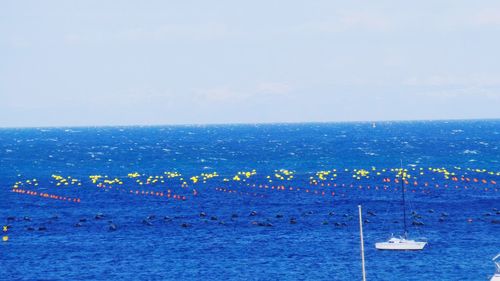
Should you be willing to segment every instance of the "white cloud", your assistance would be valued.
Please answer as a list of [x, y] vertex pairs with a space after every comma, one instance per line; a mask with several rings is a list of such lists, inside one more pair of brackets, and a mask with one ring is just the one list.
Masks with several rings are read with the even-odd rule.
[[64, 43], [70, 45], [93, 44], [108, 41], [121, 41], [142, 42], [149, 43], [158, 41], [173, 40], [193, 40], [197, 41], [206, 40], [216, 40], [226, 38], [230, 33], [229, 29], [225, 24], [207, 23], [202, 24], [166, 24], [157, 26], [133, 27], [122, 29], [117, 31], [107, 30], [101, 30], [90, 32], [85, 30], [70, 32], [62, 35], [62, 39]]
[[205, 40], [219, 39], [229, 35], [229, 30], [227, 26], [223, 24], [211, 23], [204, 23], [202, 24], [168, 24], [155, 27], [136, 27], [120, 31], [115, 35], [119, 39], [134, 41], [159, 41], [169, 39], [182, 39]]
[[258, 92], [265, 94], [278, 95], [285, 95], [291, 92], [292, 88], [289, 84], [285, 83], [275, 82], [266, 82], [258, 85], [257, 88]]
[[247, 99], [249, 95], [245, 93], [240, 92], [230, 89], [227, 87], [218, 87], [220, 88], [202, 89], [195, 90], [195, 101], [202, 102], [213, 102], [217, 103], [222, 102], [236, 102]]
[[476, 87], [469, 87], [465, 88], [444, 89], [428, 91], [418, 93], [418, 95], [427, 97], [429, 98], [446, 100], [467, 99], [478, 99], [478, 98], [490, 100], [496, 102], [500, 102], [500, 89], [491, 89]]
[[475, 74], [462, 75], [448, 74], [441, 74], [425, 76], [417, 77], [418, 76], [411, 77], [403, 81], [403, 84], [409, 86], [478, 86], [483, 87], [500, 86], [500, 74], [492, 73], [479, 73]]
[[470, 31], [470, 28], [475, 29], [482, 29], [491, 27], [500, 26], [500, 7], [497, 6], [488, 8], [480, 7], [469, 7], [464, 9], [459, 12], [458, 11], [441, 14], [439, 18], [435, 18], [435, 22], [429, 20], [426, 24], [432, 23], [431, 27], [435, 30], [443, 29], [447, 31], [464, 32]]
[[357, 30], [358, 31], [387, 31], [391, 26], [391, 24], [387, 17], [381, 14], [373, 12], [358, 11], [354, 12], [350, 11], [342, 11], [328, 19], [308, 22], [297, 27], [297, 29], [301, 31], [324, 32], [333, 33]]
[[484, 10], [474, 15], [472, 19], [475, 24], [483, 26], [500, 26], [500, 9], [491, 9], [487, 10]]
[[415, 95], [426, 99], [439, 100], [449, 102], [460, 100], [469, 102], [478, 101], [493, 104], [500, 102], [500, 75], [491, 73], [480, 73], [476, 74], [460, 75], [452, 74], [430, 75], [431, 76], [413, 77], [405, 80], [403, 84], [412, 88], [412, 92], [416, 90]]
[[194, 92], [194, 99], [199, 102], [213, 102], [220, 103], [218, 102], [231, 103], [244, 102], [252, 100], [256, 100], [264, 98], [282, 98], [293, 91], [291, 84], [280, 82], [261, 82], [249, 87], [237, 89], [227, 86], [223, 86], [205, 89], [196, 89]]
[[80, 34], [74, 33], [69, 33], [71, 34], [66, 34], [64, 37], [64, 41], [66, 44], [73, 45], [79, 44], [83, 43], [86, 39], [85, 37]]

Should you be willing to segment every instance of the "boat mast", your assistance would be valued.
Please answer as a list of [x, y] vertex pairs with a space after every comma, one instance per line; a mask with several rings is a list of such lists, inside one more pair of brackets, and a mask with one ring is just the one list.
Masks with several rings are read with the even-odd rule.
[[365, 261], [364, 250], [364, 240], [363, 233], [362, 214], [362, 209], [361, 205], [358, 205], [359, 220], [360, 234], [360, 245], [362, 264], [362, 280], [365, 281], [366, 281]]
[[402, 159], [401, 161], [401, 168], [400, 172], [401, 176], [400, 178], [401, 182], [402, 198], [403, 206], [403, 213], [404, 231], [404, 236], [403, 236], [406, 240], [407, 236], [407, 231], [406, 216], [406, 212], [405, 197], [404, 178], [404, 172], [402, 166]]

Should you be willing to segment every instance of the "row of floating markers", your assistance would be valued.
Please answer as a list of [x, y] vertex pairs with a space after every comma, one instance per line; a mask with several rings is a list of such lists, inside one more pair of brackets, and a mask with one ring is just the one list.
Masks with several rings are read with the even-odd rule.
[[[136, 190], [131, 189], [127, 189], [119, 187], [107, 186], [103, 184], [98, 184], [97, 187], [103, 189], [121, 191], [130, 194], [138, 196], [152, 196], [161, 197], [169, 199], [171, 198], [173, 199], [185, 201], [187, 198], [185, 195], [173, 194], [172, 193], [170, 189], [169, 188], [166, 192], [160, 191]], [[197, 190], [193, 190], [193, 195], [197, 195]]]
[[[295, 191], [299, 192], [302, 191], [306, 193], [323, 196], [331, 194], [331, 196], [335, 196], [335, 192], [328, 192], [315, 190], [311, 190], [307, 188], [290, 187], [280, 186], [274, 186], [262, 185], [256, 186], [255, 184], [250, 187], [256, 188], [273, 190], [280, 191]], [[226, 187], [218, 187], [214, 190], [221, 192], [253, 196], [262, 198], [267, 197], [262, 194], [255, 193], [251, 193], [235, 189], [231, 189]], [[249, 186], [251, 185], [246, 185]]]
[[[472, 178], [473, 179], [466, 177], [461, 177], [460, 180], [464, 182], [471, 182], [477, 183], [488, 184], [488, 180], [484, 179]], [[453, 177], [448, 179], [449, 180], [457, 182], [459, 181], [459, 178], [457, 177]], [[391, 179], [389, 178], [383, 178], [383, 182], [391, 182]], [[496, 185], [497, 183], [496, 181], [492, 180], [490, 180], [490, 184]], [[397, 178], [393, 180], [395, 183], [399, 183], [399, 181]], [[418, 182], [416, 181], [413, 182], [414, 185], [418, 185]], [[409, 183], [406, 179], [404, 183], [408, 185]]]
[[[480, 179], [474, 178], [473, 179], [467, 178], [462, 178], [461, 180], [468, 183], [471, 182], [475, 183], [486, 184], [497, 185], [497, 182], [493, 180], [488, 181], [484, 179]], [[311, 185], [324, 187], [325, 186], [336, 186], [337, 184], [338, 183], [328, 182], [323, 182], [319, 183], [317, 182], [313, 182], [315, 183], [311, 183]], [[401, 182], [400, 180], [396, 178], [392, 180], [390, 179], [392, 178], [383, 178], [382, 181], [384, 183], [391, 183], [391, 181], [397, 184]], [[411, 185], [418, 186], [420, 182], [416, 181], [412, 181], [412, 182], [405, 180], [404, 182], [407, 186]], [[427, 186], [432, 185], [432, 182], [430, 185], [429, 182], [424, 182], [424, 185]], [[456, 179], [450, 179], [453, 181], [458, 182], [458, 178]], [[440, 184], [433, 184], [437, 186]]]
[[[124, 186], [129, 186], [131, 183], [124, 183], [124, 181], [119, 178], [114, 178], [110, 180], [108, 176], [94, 175], [89, 176], [93, 184], [97, 187], [101, 189], [114, 190], [127, 193], [129, 194], [145, 196], [153, 196], [162, 197], [170, 199], [170, 198], [180, 200], [187, 200], [187, 197], [184, 195], [177, 194], [173, 194], [169, 188], [167, 191], [154, 191], [142, 190], [130, 189]], [[181, 178], [179, 180], [183, 180], [180, 173], [174, 172], [164, 172], [165, 176], [148, 176], [145, 182], [141, 181], [140, 178], [146, 175], [140, 174], [137, 172], [127, 174], [127, 178], [135, 180], [135, 184], [140, 186], [147, 185], [154, 186], [158, 183], [165, 184], [165, 179]], [[196, 192], [193, 192], [193, 196], [197, 194]]]
[[[171, 182], [173, 179], [177, 178], [177, 184], [182, 187], [187, 187], [188, 185], [187, 181], [178, 173], [165, 172], [165, 176], [161, 175], [149, 176], [143, 182], [142, 177], [147, 176], [144, 174], [140, 174], [136, 172], [134, 173], [129, 173], [127, 177], [117, 178], [110, 179], [106, 174], [105, 176], [99, 175], [94, 175], [88, 176], [93, 184], [119, 185], [130, 184], [127, 180], [134, 180], [135, 184], [141, 186], [145, 185], [154, 186], [163, 186], [166, 184], [176, 184]], [[202, 173], [203, 179], [204, 179], [203, 183], [207, 183], [206, 182], [207, 177], [212, 178], [218, 175], [206, 174]], [[196, 183], [198, 176], [190, 178]]]
[[[489, 181], [491, 182], [489, 184], [488, 181], [484, 179], [480, 180], [481, 179], [473, 178], [472, 180], [468, 178], [462, 178], [461, 180], [468, 183], [472, 181], [474, 183], [486, 184], [497, 185], [497, 182], [493, 180]], [[385, 183], [390, 183], [392, 179], [388, 178], [384, 178], [383, 181]], [[412, 184], [415, 186], [417, 186], [419, 185], [418, 181], [414, 181]], [[429, 182], [424, 182], [424, 186], [428, 186], [433, 184], [429, 184]], [[395, 180], [394, 178], [394, 183], [400, 183], [400, 181], [396, 178]], [[452, 179], [454, 178], [450, 179], [455, 182], [458, 182], [458, 178]], [[404, 182], [406, 185], [410, 185], [410, 183], [409, 182], [405, 180]], [[433, 185], [438, 186], [440, 185], [436, 183]], [[443, 184], [446, 186], [447, 186], [447, 184]]]
[[[450, 172], [445, 168], [434, 168], [428, 167], [426, 170], [422, 167], [418, 169], [414, 168], [408, 169], [384, 169], [378, 170], [374, 167], [372, 167], [371, 171], [363, 169], [353, 169], [351, 174], [352, 178], [359, 180], [364, 179], [368, 179], [386, 175], [388, 173], [392, 173], [396, 172], [399, 174], [402, 170], [406, 174], [406, 178], [412, 178], [417, 179], [417, 177], [424, 176], [429, 174], [438, 174], [442, 175], [444, 179], [448, 179], [451, 177], [455, 177], [459, 176], [454, 172]], [[320, 181], [334, 180], [338, 176], [346, 176], [345, 173], [349, 172], [349, 169], [344, 169], [342, 172], [342, 169], [332, 169], [334, 170], [320, 171], [316, 172], [315, 176], [311, 176], [309, 179], [311, 183], [314, 183]], [[493, 176], [500, 176], [500, 172], [495, 172], [491, 171], [476, 169], [468, 169], [467, 170], [474, 173], [482, 173], [487, 174]], [[460, 177], [465, 177], [469, 174], [466, 172]], [[455, 170], [460, 170], [460, 167], [455, 167]], [[411, 175], [410, 173], [414, 174], [416, 175]]]
[[[476, 183], [480, 182], [484, 184], [488, 184], [488, 181], [485, 179], [481, 179], [473, 178], [472, 181]], [[460, 180], [463, 181], [470, 182], [471, 180], [470, 178], [466, 177], [461, 177]], [[497, 183], [496, 181], [492, 180], [490, 180], [490, 183], [496, 185]], [[458, 181], [458, 178], [456, 177], [451, 178], [452, 181]]]
[[[371, 170], [359, 169], [345, 169], [321, 171], [315, 173], [315, 177], [310, 177], [309, 188], [314, 193], [315, 187], [329, 187], [339, 185], [343, 182], [353, 185], [361, 184], [366, 185], [372, 184], [376, 185], [375, 181], [381, 181], [385, 183], [400, 183], [401, 178], [397, 179], [401, 173], [405, 174], [404, 181], [407, 187], [414, 186], [437, 187], [447, 187], [447, 181], [452, 181], [456, 183], [460, 181], [469, 185], [481, 185], [485, 187], [485, 191], [495, 190], [498, 178], [483, 178], [488, 174], [494, 176], [500, 176], [500, 172], [495, 172], [477, 169], [473, 170], [467, 169], [470, 173], [466, 172], [462, 174], [442, 168], [410, 169], [417, 172], [415, 176], [410, 176], [409, 169], [377, 169], [373, 166]], [[138, 185], [137, 188], [145, 186], [168, 188], [175, 188], [179, 187], [186, 191], [188, 187], [203, 189], [200, 185], [215, 180], [218, 186], [224, 186], [223, 182], [232, 185], [251, 181], [273, 182], [277, 185], [301, 185], [301, 182], [307, 182], [306, 178], [301, 178], [307, 174], [301, 174], [295, 178], [295, 171], [282, 169], [275, 170], [273, 175], [258, 175], [256, 170], [246, 171], [239, 171], [232, 179], [223, 177], [215, 172], [203, 174], [184, 179], [179, 172], [165, 172], [161, 175], [151, 175], [141, 174], [137, 172], [128, 174], [127, 177], [109, 177], [105, 175], [94, 175], [88, 176], [93, 184], [114, 187], [123, 187], [131, 184]], [[82, 186], [82, 181], [70, 176], [52, 174], [50, 183], [64, 188], [72, 186]], [[30, 179], [23, 181], [17, 181], [12, 188], [25, 188], [36, 187], [39, 183], [37, 179]], [[395, 179], [391, 176], [394, 172], [399, 172]], [[477, 187], [464, 187], [464, 189], [477, 189]], [[425, 172], [426, 176], [420, 178]], [[176, 182], [171, 182], [174, 178]]]
[[[456, 177], [456, 178], [453, 177], [449, 179], [457, 184], [460, 180], [472, 186], [465, 186], [464, 189], [479, 188], [478, 185], [480, 185], [488, 190], [490, 188], [494, 190], [496, 189], [497, 182], [493, 180], [488, 181], [484, 179], [470, 178], [465, 177], [461, 178]], [[407, 187], [415, 186], [436, 187], [436, 188], [443, 187], [447, 188], [449, 186], [446, 182], [442, 183], [435, 183], [412, 181], [405, 181]], [[321, 182], [312, 184], [313, 186], [330, 187], [335, 187], [340, 186], [344, 187], [347, 185], [345, 183], [333, 182]], [[39, 184], [32, 184], [37, 181], [32, 179], [31, 184], [26, 181], [26, 183], [21, 182], [17, 182], [12, 188], [16, 189], [20, 187], [36, 186]], [[104, 183], [98, 183], [96, 187], [102, 187], [106, 186], [107, 188], [112, 189], [117, 180], [116, 179], [112, 180], [108, 180], [109, 185], [105, 185]], [[395, 179], [387, 178], [382, 178], [382, 182], [386, 183], [390, 183], [392, 182], [397, 184], [401, 181], [395, 177]], [[359, 184], [355, 181], [350, 183], [351, 187]], [[269, 188], [274, 189], [274, 186], [264, 185], [263, 188]], [[455, 188], [459, 189], [459, 186], [455, 184]], [[258, 187], [262, 187], [261, 183]], [[279, 189], [279, 185], [275, 187]], [[248, 182], [247, 186], [251, 185]]]
[[41, 192], [33, 191], [16, 188], [11, 190], [13, 191], [11, 192], [32, 196], [36, 196], [44, 198], [58, 200], [70, 202], [78, 203], [82, 202], [80, 198], [73, 197], [69, 197], [52, 194]]
[[315, 190], [307, 188], [294, 187], [290, 186], [286, 187], [284, 185], [278, 186], [261, 185], [255, 186], [257, 185], [252, 185], [251, 187], [262, 189], [268, 189], [278, 191], [293, 191], [300, 192], [300, 191], [311, 194], [324, 196], [328, 194], [329, 192], [331, 196], [335, 196], [335, 192], [332, 191], [331, 193], [328, 191], [322, 190]]
[[129, 190], [129, 192], [130, 194], [146, 196], [150, 196], [163, 197], [170, 198], [183, 201], [187, 200], [187, 197], [182, 195], [172, 194], [168, 192], [165, 195], [163, 192], [153, 191], [148, 191], [140, 190], [142, 191], [136, 190]]
[[[466, 190], [470, 190], [493, 191], [498, 191], [498, 188], [494, 187], [471, 186], [464, 186], [454, 185], [454, 186], [446, 184], [442, 185], [436, 184], [429, 184], [424, 182], [424, 187], [428, 187], [428, 189], [423, 189], [422, 186], [416, 189], [406, 185], [405, 190], [413, 192], [420, 191], [425, 192], [433, 190], [432, 188], [437, 189], [454, 189], [452, 188], [458, 189], [462, 188]], [[356, 185], [352, 184], [348, 185], [342, 184], [342, 187], [348, 187], [352, 188], [357, 186], [360, 189], [366, 188], [367, 189], [373, 189], [377, 190], [381, 189], [386, 190], [396, 191], [400, 190], [400, 187], [391, 187], [387, 185], [380, 186], [380, 189], [378, 185], [372, 186], [374, 185]]]
[[[350, 190], [371, 190], [389, 192], [396, 192], [400, 190], [400, 187], [393, 187], [386, 185], [381, 186], [375, 185], [340, 184], [334, 184], [331, 189], [325, 190], [321, 190], [308, 188], [287, 186], [282, 185], [278, 186], [260, 185], [252, 184], [254, 185], [247, 184], [246, 187], [255, 188], [272, 191], [294, 191], [299, 192], [301, 191], [310, 194], [323, 196], [328, 195], [335, 196], [335, 191]], [[425, 188], [417, 188], [405, 187], [408, 192], [415, 193], [419, 192], [425, 194], [429, 194], [433, 190], [441, 189], [446, 190], [460, 189], [467, 190], [478, 190], [488, 192], [498, 192], [499, 188], [476, 186], [458, 186], [460, 185], [451, 186], [446, 184], [442, 185], [437, 184], [430, 186], [426, 183]], [[228, 187], [220, 187], [215, 190], [230, 193], [243, 193], [243, 191], [235, 189], [231, 189]], [[245, 188], [245, 186], [240, 186], [240, 188]]]
[[[483, 178], [487, 175], [496, 176], [500, 176], [500, 172], [488, 171], [484, 169], [472, 169], [468, 168], [461, 172], [457, 172], [463, 168], [457, 167], [449, 170], [445, 168], [436, 168], [426, 167], [402, 169], [388, 168], [379, 169], [373, 167], [366, 169], [335, 169], [315, 172], [309, 179], [310, 185], [317, 185], [330, 182], [350, 179], [361, 181], [369, 180], [390, 179], [394, 174], [404, 172], [406, 179], [417, 180], [423, 181], [425, 178], [432, 177], [432, 181], [437, 180], [433, 177], [439, 177], [439, 179], [456, 181], [460, 180], [496, 184], [498, 179], [489, 179]], [[258, 176], [261, 180], [272, 183], [287, 182], [298, 180], [306, 180], [305, 176], [311, 173], [304, 173], [296, 175], [294, 171], [284, 169], [274, 170], [274, 174], [267, 175], [263, 174], [258, 175], [256, 170], [240, 171], [233, 176], [227, 175], [223, 177], [216, 172], [206, 173], [202, 173], [198, 175], [183, 177], [179, 172], [165, 172], [159, 175], [152, 175], [142, 174], [135, 172], [122, 177], [108, 177], [108, 175], [91, 175], [87, 177], [95, 184], [100, 182], [111, 185], [114, 184], [121, 185], [125, 184], [129, 181], [133, 181], [139, 185], [154, 185], [173, 184], [172, 180], [176, 181], [175, 185], [179, 184], [182, 187], [187, 187], [191, 184], [195, 185], [207, 182], [213, 180], [224, 182], [244, 182]], [[65, 187], [82, 185], [83, 182], [71, 176], [64, 176], [56, 174], [52, 174], [51, 179], [51, 183], [57, 186]], [[16, 182], [15, 186], [24, 187], [23, 185], [38, 185], [37, 179], [31, 179], [24, 182]]]
[[264, 198], [265, 196], [261, 194], [245, 192], [237, 190], [225, 188], [217, 187], [216, 186], [215, 191], [227, 193], [231, 194], [235, 194], [251, 196], [260, 198]]

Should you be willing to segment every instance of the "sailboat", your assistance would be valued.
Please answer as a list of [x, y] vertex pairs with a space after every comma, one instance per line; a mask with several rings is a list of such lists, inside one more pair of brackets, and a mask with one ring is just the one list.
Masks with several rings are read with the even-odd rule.
[[494, 264], [495, 262], [496, 270], [496, 271], [494, 275], [490, 280], [491, 281], [500, 281], [500, 254], [499, 254], [493, 258]]
[[401, 166], [399, 174], [400, 175], [402, 195], [403, 211], [403, 224], [404, 226], [403, 231], [403, 235], [399, 237], [392, 237], [387, 241], [383, 242], [379, 242], [375, 244], [376, 249], [383, 250], [422, 250], [426, 246], [427, 242], [408, 239], [408, 235], [406, 219], [406, 213], [405, 190], [404, 185], [406, 174]]

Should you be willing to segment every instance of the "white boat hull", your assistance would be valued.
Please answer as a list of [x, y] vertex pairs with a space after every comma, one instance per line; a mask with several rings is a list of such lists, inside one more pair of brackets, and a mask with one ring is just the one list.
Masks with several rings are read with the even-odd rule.
[[500, 254], [499, 254], [492, 259], [494, 261], [496, 269], [494, 276], [489, 280], [492, 281], [500, 281]]
[[412, 240], [401, 239], [395, 238], [391, 238], [389, 241], [385, 242], [380, 242], [375, 244], [376, 249], [383, 250], [399, 250], [404, 251], [417, 250], [421, 250], [426, 246], [427, 242], [420, 242]]

